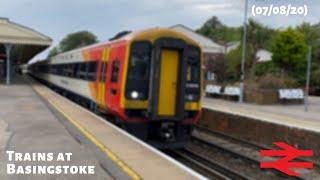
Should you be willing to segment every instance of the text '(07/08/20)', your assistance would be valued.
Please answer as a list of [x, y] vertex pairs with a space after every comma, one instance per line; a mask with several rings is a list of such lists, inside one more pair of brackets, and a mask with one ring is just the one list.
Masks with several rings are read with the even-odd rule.
[[271, 5], [264, 6], [256, 5], [252, 5], [251, 10], [252, 16], [272, 16], [276, 15], [287, 16], [307, 16], [308, 14], [308, 6], [306, 5], [295, 6], [291, 4], [285, 5], [280, 5], [269, 4]]

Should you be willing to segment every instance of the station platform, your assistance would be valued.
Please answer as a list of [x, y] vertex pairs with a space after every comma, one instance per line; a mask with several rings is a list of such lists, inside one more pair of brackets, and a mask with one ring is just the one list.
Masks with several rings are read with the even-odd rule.
[[[95, 171], [96, 171], [95, 175], [67, 175], [62, 179], [76, 179], [80, 180], [93, 179], [113, 179], [99, 164], [98, 159], [90, 149], [83, 145], [78, 143], [69, 133], [63, 125], [58, 121], [56, 117], [47, 107], [26, 81], [20, 78], [15, 78], [10, 86], [0, 84], [0, 179], [5, 180], [10, 179], [60, 179], [61, 177], [57, 175], [46, 176], [34, 175], [22, 176], [24, 175], [8, 175], [6, 171], [6, 167], [8, 163], [8, 157], [5, 151], [13, 151], [23, 153], [36, 153], [40, 152], [45, 153], [73, 153], [72, 157], [72, 161], [62, 163], [65, 165], [89, 165], [96, 166]], [[15, 164], [23, 165], [27, 164], [38, 165], [48, 165], [53, 163], [45, 162], [19, 162]]]
[[[177, 162], [120, 129], [98, 116], [63, 97], [57, 94], [53, 91], [28, 77], [22, 78], [16, 78], [11, 86], [7, 86], [0, 84], [0, 147], [0, 179], [91, 179], [168, 179], [172, 178], [177, 179], [206, 179], [192, 170]], [[70, 175], [66, 176], [56, 175], [30, 175], [26, 176], [6, 174], [7, 154], [8, 150], [19, 152], [27, 152], [31, 153], [35, 152], [72, 153], [72, 161], [63, 163], [73, 165], [78, 165], [95, 166], [95, 175]], [[42, 162], [45, 166], [50, 162]], [[37, 161], [34, 165], [40, 165]], [[27, 162], [21, 162], [22, 165]]]
[[238, 115], [249, 117], [255, 119], [283, 125], [296, 128], [301, 128], [307, 130], [314, 131], [320, 133], [320, 97], [309, 97], [310, 104], [308, 113], [304, 111], [304, 105], [262, 105], [248, 104], [246, 103], [240, 104], [236, 102], [210, 98], [204, 98], [203, 103], [204, 108], [216, 110]]
[[310, 159], [319, 165], [320, 165], [320, 143], [320, 97], [311, 97], [309, 112], [304, 112], [304, 105], [259, 105], [234, 102], [218, 99], [208, 98], [204, 98], [203, 103], [203, 116], [199, 123], [200, 126], [204, 127], [217, 132], [253, 143], [266, 148], [266, 149], [275, 148], [273, 142], [283, 142], [302, 149], [309, 149], [314, 151], [314, 155]]

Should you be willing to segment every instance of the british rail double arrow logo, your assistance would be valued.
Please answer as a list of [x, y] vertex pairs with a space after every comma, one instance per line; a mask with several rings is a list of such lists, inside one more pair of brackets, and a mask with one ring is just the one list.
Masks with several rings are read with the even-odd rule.
[[272, 168], [282, 172], [290, 176], [299, 176], [301, 175], [292, 169], [303, 168], [313, 168], [313, 163], [311, 162], [307, 162], [291, 161], [296, 158], [301, 157], [309, 157], [313, 155], [313, 151], [311, 150], [300, 150], [285, 143], [281, 142], [274, 142], [273, 144], [277, 146], [282, 149], [274, 150], [262, 150], [260, 151], [260, 155], [266, 157], [282, 157], [275, 161], [267, 162], [261, 162], [260, 164], [260, 168], [267, 169], [271, 169]]

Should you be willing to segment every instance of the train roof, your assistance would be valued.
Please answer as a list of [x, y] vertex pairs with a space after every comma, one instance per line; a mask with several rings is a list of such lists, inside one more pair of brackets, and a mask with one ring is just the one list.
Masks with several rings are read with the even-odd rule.
[[136, 31], [130, 32], [132, 31], [127, 31], [117, 38], [112, 38], [109, 40], [101, 42], [87, 46], [79, 48], [59, 54], [50, 58], [51, 59], [43, 60], [46, 61], [50, 60], [49, 61], [57, 59], [65, 59], [70, 57], [68, 56], [81, 56], [84, 51], [93, 49], [98, 48], [109, 45], [114, 43], [126, 41], [130, 41], [150, 39], [151, 41], [155, 41], [158, 37], [162, 36], [169, 37], [180, 38], [184, 40], [189, 44], [201, 47], [200, 46], [196, 41], [185, 35], [176, 31], [166, 28], [151, 28], [149, 29], [148, 29]]
[[87, 50], [85, 49], [90, 49], [118, 42], [123, 41], [127, 41], [134, 40], [146, 37], [150, 37], [154, 36], [158, 34], [158, 35], [162, 34], [166, 34], [170, 37], [179, 37], [187, 41], [188, 43], [199, 46], [199, 44], [195, 41], [187, 36], [183, 34], [170, 29], [164, 28], [150, 28], [152, 29], [148, 29], [137, 31], [129, 32], [119, 38], [113, 39], [106, 41], [101, 42], [87, 46], [76, 49], [66, 52], [62, 53], [56, 56], [68, 54], [73, 52]]

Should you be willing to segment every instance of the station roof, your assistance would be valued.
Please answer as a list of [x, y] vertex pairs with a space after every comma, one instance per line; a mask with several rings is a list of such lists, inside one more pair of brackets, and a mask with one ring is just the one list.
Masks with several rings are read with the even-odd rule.
[[11, 55], [15, 60], [16, 64], [21, 64], [25, 63], [31, 59], [36, 55], [51, 45], [52, 39], [32, 29], [15, 23], [6, 18], [0, 18], [0, 59], [5, 59], [5, 51], [4, 44], [12, 44], [13, 46]]

